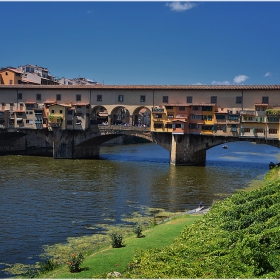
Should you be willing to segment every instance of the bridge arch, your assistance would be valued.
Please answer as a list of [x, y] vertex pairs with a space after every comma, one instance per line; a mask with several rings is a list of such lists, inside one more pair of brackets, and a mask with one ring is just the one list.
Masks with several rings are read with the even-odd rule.
[[107, 108], [101, 105], [97, 106], [94, 106], [91, 110], [90, 117], [89, 115], [90, 121], [90, 125], [96, 125], [104, 123], [108, 123], [108, 112]]
[[150, 127], [151, 125], [151, 110], [148, 108], [144, 106], [140, 106], [135, 109], [132, 114], [132, 125], [135, 126], [143, 126]]
[[117, 125], [124, 124], [131, 125], [131, 121], [130, 114], [129, 110], [124, 106], [118, 106], [114, 108], [113, 108], [110, 114], [110, 124], [113, 125]]

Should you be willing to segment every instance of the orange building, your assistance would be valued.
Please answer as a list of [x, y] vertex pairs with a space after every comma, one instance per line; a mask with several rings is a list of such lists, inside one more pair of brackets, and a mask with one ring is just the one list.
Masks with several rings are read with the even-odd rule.
[[9, 85], [21, 84], [22, 82], [22, 72], [14, 68], [4, 68], [0, 69], [0, 84]]

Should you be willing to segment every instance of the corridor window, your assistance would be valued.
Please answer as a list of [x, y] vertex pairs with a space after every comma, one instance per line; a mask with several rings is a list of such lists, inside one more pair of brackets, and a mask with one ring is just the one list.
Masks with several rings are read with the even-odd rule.
[[268, 104], [269, 102], [269, 97], [263, 96], [262, 99], [262, 104]]
[[97, 95], [97, 101], [100, 102], [102, 101], [102, 95]]
[[140, 98], [140, 102], [145, 102], [145, 95], [141, 95]]
[[217, 103], [217, 96], [211, 96], [211, 103]]
[[237, 96], [236, 99], [236, 104], [241, 104], [242, 102], [242, 96]]
[[123, 102], [124, 100], [124, 96], [122, 95], [118, 95], [118, 102]]
[[36, 94], [36, 100], [40, 101], [41, 99], [41, 94]]
[[61, 101], [61, 94], [57, 94], [56, 96], [56, 100], [59, 101]]
[[168, 103], [168, 96], [163, 96], [163, 103]]
[[18, 93], [18, 99], [20, 99], [21, 101], [22, 97], [22, 93]]
[[76, 101], [81, 101], [81, 96], [82, 95], [78, 94], [76, 96]]
[[192, 103], [192, 96], [187, 96], [187, 103]]

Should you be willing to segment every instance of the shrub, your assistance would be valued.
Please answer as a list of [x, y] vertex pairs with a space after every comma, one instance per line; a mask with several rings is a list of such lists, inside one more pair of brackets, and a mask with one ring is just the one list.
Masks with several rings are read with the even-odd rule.
[[81, 265], [84, 259], [84, 257], [80, 252], [78, 255], [72, 254], [71, 258], [70, 259], [67, 263], [68, 267], [69, 267], [69, 271], [72, 273], [79, 272], [81, 271], [80, 265]]
[[138, 223], [134, 229], [134, 233], [136, 234], [137, 238], [139, 238], [143, 237], [142, 230], [143, 230], [141, 225], [139, 224]]
[[119, 248], [124, 246], [123, 241], [123, 235], [120, 233], [119, 233], [114, 232], [110, 234], [110, 235], [112, 241], [111, 243], [113, 248]]

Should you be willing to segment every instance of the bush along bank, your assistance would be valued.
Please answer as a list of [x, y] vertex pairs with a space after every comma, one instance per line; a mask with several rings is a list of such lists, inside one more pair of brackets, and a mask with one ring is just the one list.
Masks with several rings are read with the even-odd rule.
[[191, 226], [186, 227], [172, 245], [161, 249], [152, 249], [138, 252], [129, 266], [130, 270], [124, 276], [128, 278], [280, 278], [280, 181], [279, 177], [280, 169], [276, 168], [267, 174], [263, 186], [250, 192], [240, 191], [228, 198], [215, 204], [207, 214]]

